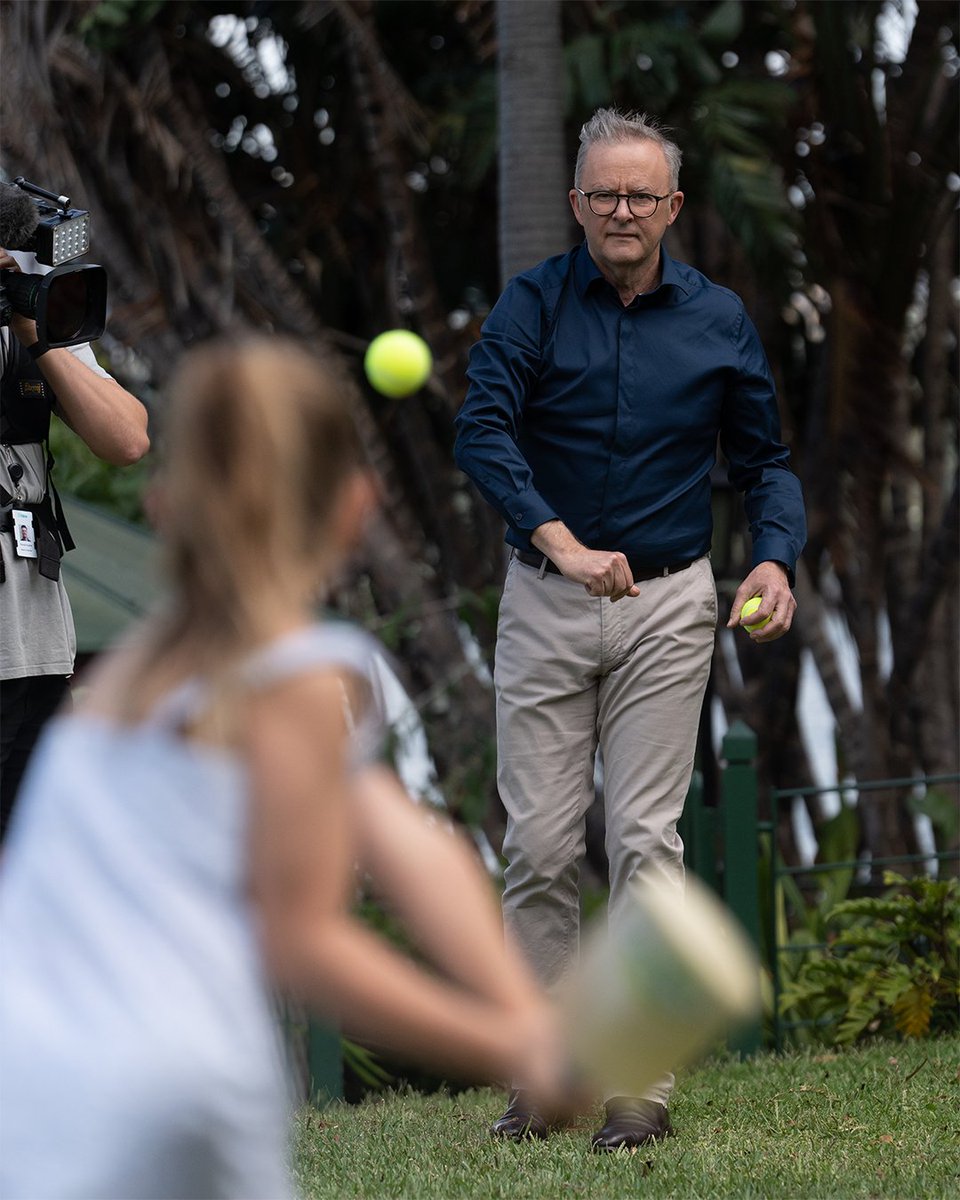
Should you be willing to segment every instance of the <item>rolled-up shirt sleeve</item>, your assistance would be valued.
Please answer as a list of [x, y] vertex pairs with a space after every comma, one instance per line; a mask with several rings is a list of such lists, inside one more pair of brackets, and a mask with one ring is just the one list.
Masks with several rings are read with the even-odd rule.
[[787, 569], [792, 584], [796, 563], [806, 541], [806, 522], [800, 481], [790, 468], [789, 452], [782, 442], [775, 389], [768, 363], [755, 328], [742, 308], [735, 331], [739, 370], [726, 394], [720, 444], [729, 464], [729, 477], [734, 486], [744, 494], [744, 505], [752, 540], [752, 566], [767, 561], [778, 561]]
[[544, 314], [539, 291], [531, 281], [522, 277], [512, 280], [482, 326], [481, 337], [471, 350], [467, 375], [469, 383], [466, 398], [456, 420], [455, 458], [458, 466], [472, 480], [485, 499], [498, 511], [514, 533], [509, 541], [523, 548], [530, 548], [529, 534], [544, 522], [558, 518], [555, 511], [534, 487], [533, 473], [519, 446], [525, 399], [536, 384], [540, 369]]

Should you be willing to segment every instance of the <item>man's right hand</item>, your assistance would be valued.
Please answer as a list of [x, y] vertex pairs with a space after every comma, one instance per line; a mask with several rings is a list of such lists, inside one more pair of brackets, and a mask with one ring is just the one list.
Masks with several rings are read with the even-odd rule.
[[564, 576], [582, 584], [589, 595], [597, 597], [607, 596], [612, 601], [639, 595], [639, 587], [634, 582], [628, 560], [622, 552], [590, 549], [582, 545], [561, 521], [555, 520], [540, 525], [531, 536], [532, 543], [556, 565]]

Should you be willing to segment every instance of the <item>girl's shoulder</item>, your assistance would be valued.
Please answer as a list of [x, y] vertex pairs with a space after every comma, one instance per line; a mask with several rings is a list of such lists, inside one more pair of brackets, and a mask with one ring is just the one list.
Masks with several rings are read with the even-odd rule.
[[279, 638], [257, 651], [243, 666], [245, 682], [253, 697], [268, 690], [273, 694], [280, 688], [300, 690], [297, 686], [318, 673], [336, 675], [340, 707], [353, 743], [353, 758], [358, 764], [374, 760], [379, 756], [384, 734], [386, 705], [378, 659], [384, 657], [384, 650], [373, 637], [350, 623], [338, 620], [329, 620], [300, 628]]

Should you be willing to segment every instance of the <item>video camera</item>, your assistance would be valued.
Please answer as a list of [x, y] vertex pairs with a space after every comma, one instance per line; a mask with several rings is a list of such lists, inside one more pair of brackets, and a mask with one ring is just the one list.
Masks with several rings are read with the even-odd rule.
[[72, 262], [89, 250], [89, 211], [71, 208], [69, 197], [56, 195], [18, 176], [11, 184], [0, 182], [0, 248], [35, 252], [38, 262], [55, 269], [45, 274], [31, 274], [0, 268], [0, 325], [8, 325], [15, 313], [35, 320], [42, 349], [76, 345], [99, 337], [105, 328], [107, 277], [103, 266]]

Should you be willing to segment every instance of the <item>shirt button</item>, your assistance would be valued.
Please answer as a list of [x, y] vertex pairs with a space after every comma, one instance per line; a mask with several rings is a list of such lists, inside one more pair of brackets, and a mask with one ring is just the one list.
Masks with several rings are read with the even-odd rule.
[[515, 519], [520, 522], [523, 518], [523, 513], [521, 512], [517, 512], [519, 513], [515, 513]]

